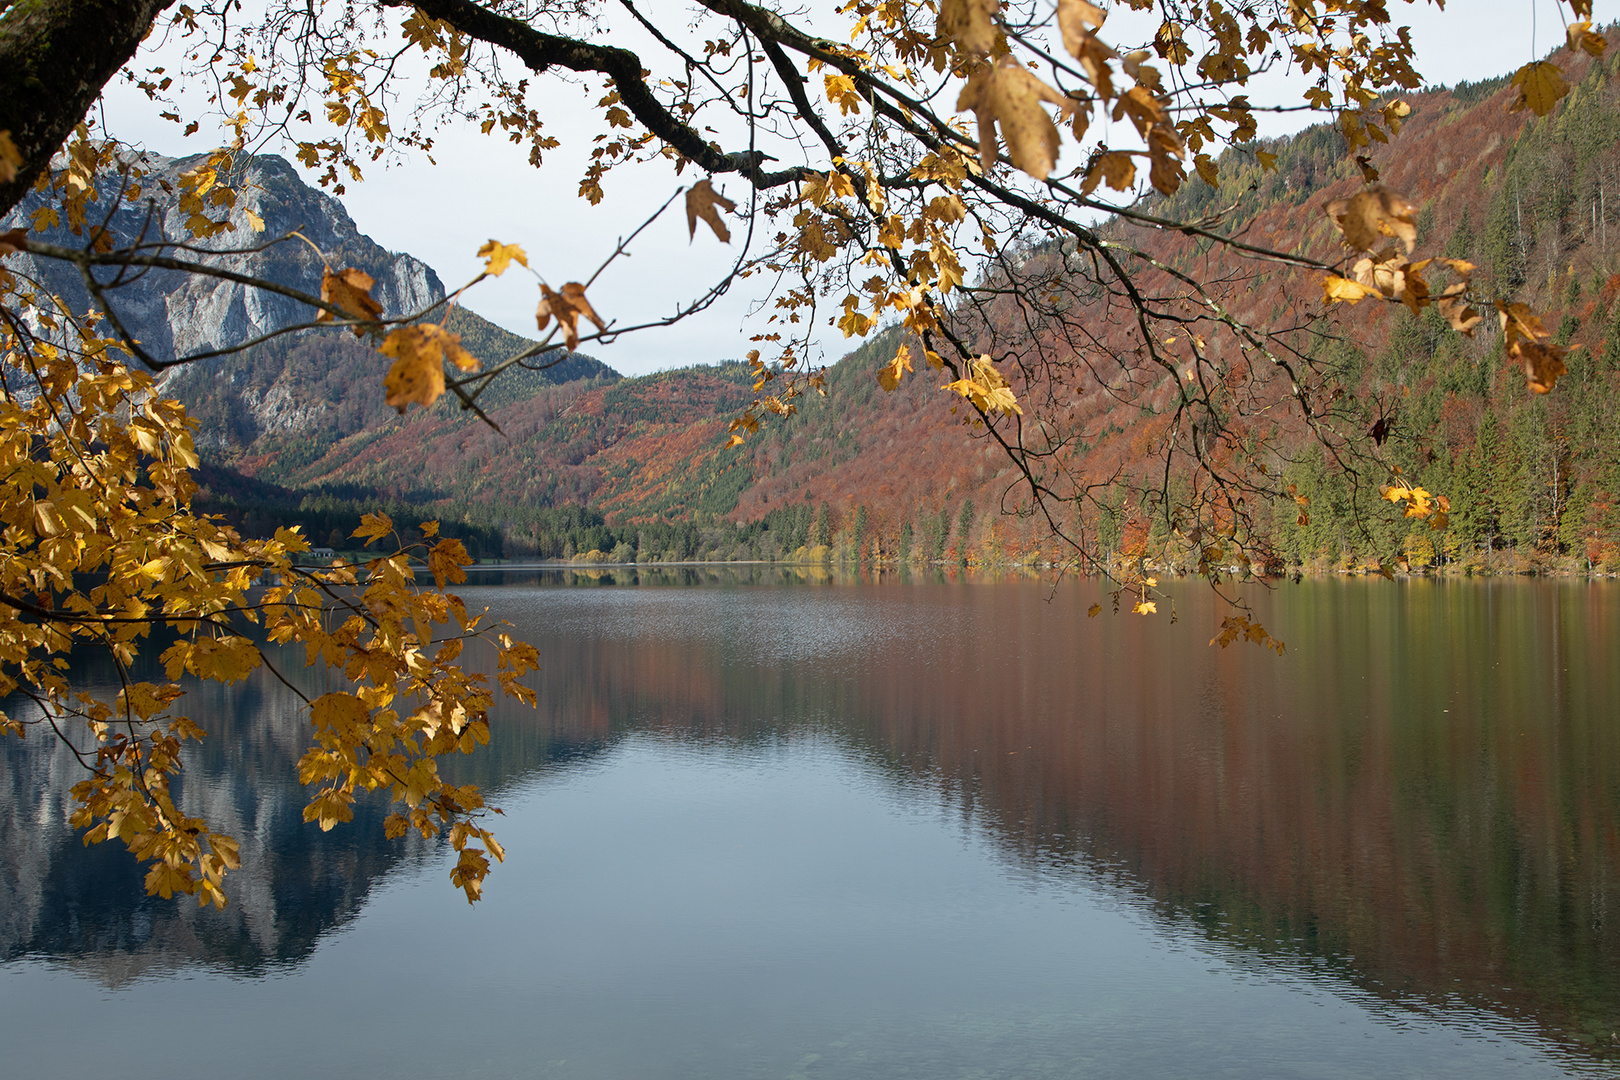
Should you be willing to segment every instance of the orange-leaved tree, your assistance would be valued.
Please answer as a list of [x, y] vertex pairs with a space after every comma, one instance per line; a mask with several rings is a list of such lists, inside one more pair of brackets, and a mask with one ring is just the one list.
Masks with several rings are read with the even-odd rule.
[[[733, 444], [821, 388], [812, 330], [829, 321], [849, 337], [890, 334], [876, 378], [887, 391], [932, 369], [971, 427], [1009, 457], [1022, 509], [1039, 514], [1084, 567], [1110, 569], [1138, 612], [1157, 608], [1146, 564], [1101, 566], [1096, 536], [1120, 489], [1212, 577], [1249, 564], [1250, 503], [1281, 492], [1275, 457], [1284, 430], [1312, 437], [1347, 471], [1376, 477], [1405, 514], [1443, 522], [1446, 503], [1381, 465], [1379, 424], [1307, 345], [1338, 310], [1364, 301], [1439, 311], [1457, 332], [1472, 335], [1490, 310], [1534, 392], [1553, 389], [1563, 358], [1532, 310], [1508, 295], [1480, 295], [1467, 253], [1418, 258], [1417, 207], [1379, 182], [1368, 150], [1399, 132], [1421, 81], [1410, 34], [1385, 0], [1128, 0], [1111, 12], [1086, 0], [851, 0], [809, 16], [766, 2], [703, 0], [677, 11], [623, 0], [405, 0], [221, 2], [18, 0], [0, 9], [0, 213], [36, 198], [29, 223], [0, 236], [0, 451], [6, 472], [0, 487], [0, 691], [34, 699], [29, 719], [1, 718], [10, 732], [45, 724], [76, 748], [87, 770], [78, 819], [92, 840], [117, 836], [152, 864], [148, 887], [216, 902], [236, 848], [173, 804], [167, 786], [197, 725], [176, 715], [179, 686], [130, 682], [109, 702], [75, 693], [64, 659], [76, 644], [107, 647], [123, 670], [158, 625], [177, 635], [162, 653], [169, 674], [229, 681], [270, 660], [268, 643], [299, 643], [353, 686], [307, 703], [316, 744], [302, 764], [312, 822], [341, 821], [359, 789], [386, 789], [402, 805], [388, 829], [446, 830], [461, 856], [453, 876], [474, 898], [497, 845], [479, 822], [480, 795], [441, 781], [433, 759], [480, 743], [493, 690], [459, 664], [464, 639], [491, 631], [448, 592], [466, 553], [425, 524], [426, 546], [355, 565], [300, 566], [301, 536], [251, 542], [191, 509], [192, 425], [151, 376], [221, 352], [159, 353], [129, 330], [120, 291], [148, 270], [216, 278], [292, 300], [310, 313], [269, 333], [355, 332], [381, 352], [379, 393], [401, 410], [452, 395], [468, 410], [504, 370], [550, 364], [564, 349], [668, 325], [711, 303], [743, 278], [772, 282], [751, 353], [756, 399], [733, 423]], [[538, 345], [484, 369], [432, 308], [386, 315], [367, 273], [320, 255], [321, 275], [301, 285], [252, 277], [231, 259], [306, 236], [258, 236], [265, 222], [239, 203], [241, 171], [254, 151], [284, 149], [339, 194], [385, 155], [431, 154], [437, 131], [457, 124], [528, 147], [531, 165], [546, 170], [559, 108], [593, 134], [578, 197], [597, 206], [610, 171], [637, 170], [654, 219], [681, 198], [694, 241], [733, 243], [736, 259], [672, 311], [597, 311], [588, 267], [541, 265], [517, 245], [493, 241], [479, 249], [488, 276], [525, 264], [539, 277]], [[1308, 110], [1331, 119], [1368, 186], [1322, 207], [1333, 237], [1246, 237], [1220, 206], [1182, 215], [1175, 197], [1235, 170], [1272, 168], [1256, 117], [1269, 110]], [[114, 209], [140, 203], [152, 178], [139, 152], [102, 127], [96, 101], [115, 77], [131, 82], [181, 134], [224, 130], [227, 140], [178, 178], [179, 232], [112, 228]], [[1145, 460], [1100, 479], [1086, 466], [1087, 427], [1070, 407], [1079, 391], [1098, 387], [1153, 414]], [[1559, 63], [1534, 59], [1513, 77], [1513, 106], [1545, 115], [1568, 88]], [[533, 651], [497, 634], [500, 689], [522, 698]], [[1567, 0], [1569, 54], [1601, 54], [1589, 0]], [[1310, 276], [1315, 295], [1255, 305], [1256, 274]], [[44, 266], [69, 267], [83, 288], [78, 308], [45, 285]], [[1235, 611], [1219, 640], [1270, 638]], [[1263, 85], [1301, 85], [1290, 100], [1253, 100]], [[1165, 255], [1164, 238], [1194, 243], [1198, 258]], [[428, 563], [436, 588], [415, 586], [412, 559]], [[368, 519], [366, 540], [388, 540], [392, 523]], [[635, 232], [608, 247], [610, 261], [634, 247]]]

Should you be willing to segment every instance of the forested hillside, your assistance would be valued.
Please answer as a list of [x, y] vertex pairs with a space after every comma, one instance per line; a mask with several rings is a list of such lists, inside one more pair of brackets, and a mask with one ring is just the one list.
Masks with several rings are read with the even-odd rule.
[[[1528, 394], [1522, 374], [1506, 367], [1493, 318], [1470, 339], [1451, 331], [1432, 309], [1415, 318], [1398, 304], [1322, 307], [1320, 276], [1237, 260], [1207, 240], [1114, 224], [1104, 227], [1223, 288], [1244, 317], [1299, 328], [1293, 341], [1328, 372], [1385, 474], [1332, 461], [1279, 402], [1271, 427], [1255, 424], [1250, 437], [1296, 495], [1257, 515], [1251, 543], [1270, 565], [1354, 566], [1394, 559], [1478, 569], [1620, 568], [1620, 205], [1620, 94], [1617, 49], [1604, 60], [1562, 57], [1578, 86], [1547, 119], [1506, 111], [1505, 79], [1417, 93], [1401, 134], [1371, 153], [1369, 165], [1418, 206], [1422, 249], [1475, 260], [1487, 293], [1512, 294], [1544, 312], [1572, 351], [1568, 373], [1550, 396]], [[801, 399], [799, 413], [726, 450], [727, 422], [748, 399], [749, 379], [742, 365], [689, 369], [615, 382], [604, 369], [568, 383], [497, 384], [490, 402], [498, 433], [445, 405], [400, 419], [381, 407], [379, 392], [332, 401], [329, 423], [278, 439], [261, 426], [233, 466], [321, 498], [392, 497], [487, 531], [511, 555], [561, 556], [594, 550], [653, 556], [779, 557], [825, 542], [829, 555], [996, 560], [1059, 556], [999, 449], [962, 424], [934, 373], [923, 370], [886, 395], [875, 378], [897, 341], [887, 330], [827, 371], [827, 397]], [[1359, 188], [1364, 178], [1335, 129], [1316, 126], [1294, 137], [1227, 155], [1219, 190], [1194, 180], [1174, 196], [1170, 217], [1200, 218], [1218, 232], [1330, 257], [1339, 247], [1321, 205]], [[1107, 384], [1078, 389], [1070, 406], [1080, 468], [1092, 484], [1152, 466], [1172, 383], [1119, 393]], [[1106, 547], [1176, 561], [1178, 542], [1126, 499], [1103, 497], [1105, 512], [1087, 523]], [[309, 387], [364, 382], [367, 356], [355, 346], [323, 344], [306, 372], [292, 356], [283, 379]], [[1388, 466], [1451, 503], [1445, 527], [1405, 519], [1378, 495]], [[237, 431], [227, 406], [197, 402], [211, 431]], [[1258, 149], [1275, 155], [1274, 169], [1259, 164]]]

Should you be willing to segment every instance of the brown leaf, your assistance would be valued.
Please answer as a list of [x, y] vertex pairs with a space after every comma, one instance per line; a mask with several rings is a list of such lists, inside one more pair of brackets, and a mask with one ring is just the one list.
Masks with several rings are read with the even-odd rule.
[[1354, 160], [1362, 172], [1365, 182], [1374, 183], [1380, 180], [1380, 172], [1373, 166], [1369, 157], [1364, 155], [1357, 155]]
[[1447, 288], [1447, 294], [1453, 289], [1459, 290], [1457, 295], [1443, 295], [1436, 302], [1437, 308], [1453, 329], [1471, 337], [1474, 329], [1483, 319], [1482, 315], [1462, 298], [1461, 293], [1463, 286], [1454, 285]]
[[425, 347], [420, 326], [400, 327], [390, 333], [379, 349], [383, 354], [395, 358], [385, 379], [386, 403], [402, 414], [411, 401], [423, 406], [431, 405], [446, 390], [442, 356]]
[[1527, 377], [1527, 389], [1542, 395], [1551, 392], [1560, 376], [1568, 372], [1563, 359], [1565, 351], [1562, 347], [1526, 340], [1515, 344], [1509, 349], [1510, 354], [1522, 364]]
[[1082, 192], [1089, 195], [1104, 180], [1115, 190], [1128, 190], [1134, 185], [1136, 168], [1134, 161], [1127, 151], [1107, 151], [1097, 155], [1089, 166], [1082, 184]]
[[1537, 116], [1545, 116], [1551, 111], [1559, 100], [1568, 93], [1570, 88], [1558, 66], [1548, 61], [1536, 61], [1525, 65], [1516, 71], [1511, 82], [1516, 91], [1509, 103], [1509, 111], [1521, 111], [1527, 107]]
[[1416, 238], [1415, 214], [1417, 208], [1402, 196], [1380, 184], [1373, 184], [1363, 191], [1346, 199], [1335, 199], [1324, 205], [1324, 211], [1343, 235], [1346, 243], [1356, 250], [1371, 251], [1380, 244], [1382, 236], [1400, 239], [1408, 253], [1412, 252]]
[[427, 323], [398, 328], [390, 333], [379, 348], [379, 352], [396, 359], [385, 379], [386, 403], [403, 413], [411, 401], [427, 407], [445, 391], [444, 363], [449, 362], [463, 372], [477, 371], [479, 361], [461, 345], [459, 335], [436, 324]]
[[1162, 94], [1162, 77], [1158, 69], [1145, 62], [1152, 57], [1146, 50], [1137, 50], [1122, 57], [1121, 65], [1124, 70], [1141, 88], [1155, 95]]
[[1132, 88], [1117, 99], [1112, 117], [1116, 122], [1127, 115], [1145, 140], [1154, 128], [1167, 125], [1170, 121], [1164, 104], [1141, 85]]
[[696, 224], [700, 218], [708, 223], [714, 233], [722, 242], [729, 243], [730, 230], [720, 215], [719, 209], [734, 213], [737, 204], [712, 190], [711, 180], [706, 178], [693, 185], [686, 193], [686, 210], [689, 226], [689, 240], [695, 237]]
[[1040, 102], [1051, 102], [1066, 110], [1073, 107], [1073, 102], [1046, 84], [1010, 55], [993, 66], [981, 66], [970, 76], [959, 97], [956, 109], [973, 111], [979, 128], [981, 165], [988, 171], [996, 161], [996, 128], [998, 124], [1011, 161], [1015, 167], [1039, 179], [1045, 179], [1055, 167], [1060, 141], [1054, 122]]
[[1207, 154], [1199, 153], [1194, 158], [1194, 167], [1200, 178], [1207, 185], [1213, 187], [1219, 187], [1219, 171], [1217, 163]]
[[1083, 49], [1083, 41], [1100, 29], [1106, 18], [1106, 12], [1087, 0], [1058, 0], [1057, 17], [1064, 47], [1074, 56], [1079, 57]]
[[1097, 93], [1105, 102], [1115, 97], [1109, 60], [1118, 59], [1118, 54], [1090, 33], [1085, 32], [1083, 26], [1072, 24], [1064, 29], [1064, 45], [1079, 62], [1083, 72]]
[[18, 171], [24, 164], [22, 154], [11, 138], [9, 130], [0, 130], [0, 183], [8, 183], [14, 180]]
[[16, 252], [27, 250], [27, 233], [25, 229], [17, 228], [0, 235], [0, 257]]
[[585, 288], [580, 282], [568, 282], [563, 285], [560, 291], [553, 291], [547, 284], [541, 283], [542, 297], [536, 312], [537, 324], [540, 331], [545, 331], [552, 316], [556, 317], [559, 327], [563, 329], [567, 348], [571, 351], [577, 348], [579, 341], [577, 325], [582, 314], [600, 330], [605, 330], [605, 323], [594, 310], [585, 295]]
[[1498, 300], [1497, 307], [1506, 345], [1511, 349], [1518, 340], [1532, 341], [1550, 336], [1537, 315], [1525, 304], [1518, 302], [1508, 304]]
[[939, 0], [937, 29], [941, 38], [954, 42], [963, 53], [986, 55], [993, 51], [999, 39], [999, 31], [994, 22], [994, 17], [999, 8], [999, 0]]
[[[346, 268], [334, 274], [328, 266], [323, 273], [321, 299], [337, 307], [352, 318], [363, 322], [376, 320], [382, 313], [382, 306], [369, 294], [375, 282], [371, 276], [356, 268]], [[316, 317], [317, 322], [333, 321], [330, 311], [321, 310]], [[356, 336], [363, 336], [365, 329], [356, 325], [353, 329]]]
[[1191, 51], [1183, 39], [1183, 26], [1177, 22], [1165, 21], [1154, 36], [1154, 49], [1163, 58], [1176, 65], [1184, 65], [1191, 57]]
[[1607, 44], [1605, 37], [1600, 33], [1592, 31], [1590, 20], [1582, 20], [1569, 25], [1567, 29], [1568, 45], [1573, 49], [1578, 48], [1595, 57], [1601, 56], [1605, 51]]
[[1147, 138], [1150, 161], [1150, 181], [1155, 189], [1166, 195], [1175, 194], [1186, 176], [1181, 162], [1186, 154], [1179, 135], [1170, 126], [1154, 127]]

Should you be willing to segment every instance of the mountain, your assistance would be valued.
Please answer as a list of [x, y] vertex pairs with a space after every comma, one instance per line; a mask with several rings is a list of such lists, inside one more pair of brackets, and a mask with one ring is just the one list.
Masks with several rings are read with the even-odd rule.
[[[377, 386], [386, 367], [375, 351], [351, 337], [329, 333], [297, 333], [238, 352], [169, 369], [163, 384], [204, 422], [200, 446], [228, 458], [264, 439], [315, 432], [339, 438], [392, 414], [382, 406]], [[338, 200], [306, 184], [290, 163], [275, 155], [244, 155], [238, 160], [237, 199], [228, 216], [235, 229], [201, 246], [223, 253], [202, 258], [212, 265], [318, 295], [324, 266], [361, 269], [376, 281], [373, 293], [388, 317], [401, 317], [443, 301], [446, 292], [435, 270], [408, 254], [389, 252], [361, 232]], [[225, 280], [155, 268], [107, 291], [120, 319], [156, 362], [241, 344], [310, 320], [315, 312], [293, 299]], [[136, 162], [145, 172], [139, 197], [119, 201], [106, 222], [116, 244], [187, 237], [180, 199], [183, 175], [207, 161], [205, 155], [174, 159], [146, 153]], [[491, 389], [490, 401], [516, 400], [539, 387], [581, 378], [617, 378], [611, 369], [588, 357], [573, 354], [544, 372], [522, 371]], [[472, 353], [488, 364], [504, 359], [533, 343], [457, 306], [447, 319]], [[15, 256], [9, 265], [33, 276], [81, 311], [93, 305], [72, 266], [29, 256]], [[0, 221], [0, 230], [27, 226], [46, 198], [33, 192]], [[64, 247], [85, 242], [60, 223], [38, 235]], [[114, 202], [116, 177], [104, 178], [101, 206]], [[259, 250], [247, 250], [296, 231], [308, 241], [282, 239]], [[262, 233], [251, 228], [250, 215], [263, 221]]]
[[[214, 477], [209, 489], [244, 523], [304, 523], [325, 536], [363, 507], [390, 503], [462, 524], [488, 554], [558, 555], [598, 548], [642, 555], [774, 556], [816, 543], [916, 557], [1028, 558], [1050, 543], [1044, 523], [1025, 514], [1007, 458], [968, 426], [927, 370], [885, 395], [874, 377], [898, 341], [889, 329], [828, 369], [828, 396], [802, 398], [796, 416], [769, 424], [740, 448], [726, 449], [728, 423], [753, 394], [742, 366], [697, 367], [626, 380], [589, 358], [498, 380], [483, 400], [495, 429], [445, 403], [400, 417], [382, 405], [380, 358], [349, 336], [309, 336], [174, 374], [168, 384], [201, 418], [212, 458], [261, 486]], [[1255, 378], [1247, 436], [1268, 448], [1264, 463], [1310, 501], [1304, 515], [1290, 498], [1258, 518], [1255, 542], [1279, 565], [1347, 566], [1402, 550], [1413, 560], [1489, 570], [1620, 565], [1620, 204], [1620, 93], [1617, 49], [1604, 59], [1561, 56], [1575, 89], [1548, 118], [1506, 112], [1506, 78], [1418, 92], [1400, 135], [1369, 154], [1383, 181], [1418, 204], [1422, 252], [1469, 257], [1482, 292], [1526, 300], [1570, 346], [1570, 372], [1551, 396], [1529, 396], [1488, 324], [1471, 340], [1449, 331], [1431, 310], [1420, 318], [1369, 303], [1322, 312], [1319, 276], [1275, 264], [1248, 262], [1206, 239], [1109, 222], [1100, 228], [1205, 281], [1236, 316], [1268, 325], [1297, 321], [1301, 357], [1331, 370], [1348, 397], [1347, 434], [1357, 438], [1379, 420], [1384, 462], [1452, 503], [1450, 528], [1436, 533], [1378, 500], [1376, 478], [1345, 476], [1303, 430], [1281, 377]], [[1276, 167], [1262, 169], [1251, 145], [1225, 154], [1218, 189], [1196, 180], [1146, 207], [1183, 220], [1205, 218], [1213, 230], [1330, 259], [1343, 253], [1321, 205], [1364, 184], [1337, 130], [1322, 125], [1265, 145]], [[1152, 469], [1178, 389], [1169, 377], [1117, 397], [1106, 383], [1123, 369], [1101, 363], [1096, 381], [1076, 384], [1051, 421], [1075, 433], [1072, 464], [1079, 482], [1098, 485], [1104, 511], [1088, 522], [1109, 546], [1145, 551], [1152, 519], [1111, 483]], [[258, 157], [251, 200], [272, 232], [311, 222], [311, 238], [374, 275], [392, 311], [441, 293], [431, 269], [364, 240], [335, 201], [302, 185], [286, 163]], [[210, 342], [268, 324], [245, 296], [198, 296], [202, 328], [162, 289], [130, 306], [153, 312], [154, 340]], [[485, 361], [508, 355], [526, 343], [458, 308], [450, 323]], [[278, 250], [274, 272], [313, 288], [320, 263], [298, 244]], [[1127, 352], [1131, 341], [1101, 312], [1077, 311], [1104, 346]], [[1209, 350], [1230, 366], [1244, 362], [1230, 342], [1210, 333]]]
[[[1259, 518], [1254, 542], [1278, 565], [1349, 566], [1402, 550], [1416, 566], [1435, 561], [1487, 570], [1620, 565], [1620, 228], [1620, 206], [1609, 212], [1608, 194], [1620, 192], [1620, 61], [1563, 55], [1574, 90], [1550, 117], [1508, 112], [1506, 78], [1418, 92], [1399, 136], [1369, 154], [1383, 181], [1418, 204], [1422, 252], [1470, 257], [1481, 291], [1528, 301], [1574, 352], [1565, 381], [1547, 398], [1529, 395], [1488, 323], [1472, 340], [1451, 332], [1431, 309], [1421, 317], [1369, 303], [1322, 312], [1319, 274], [1245, 260], [1205, 239], [1105, 222], [1104, 231], [1206, 281], [1234, 315], [1264, 325], [1298, 323], [1301, 356], [1332, 372], [1347, 396], [1347, 435], [1359, 439], [1381, 419], [1383, 462], [1452, 502], [1451, 528], [1437, 533], [1378, 500], [1376, 476], [1347, 476], [1313, 444], [1278, 375], [1254, 377], [1247, 436], [1270, 448], [1264, 463], [1311, 501], [1304, 515], [1290, 498]], [[828, 397], [801, 399], [798, 415], [771, 423], [737, 450], [724, 449], [726, 422], [748, 395], [741, 368], [695, 368], [601, 386], [570, 385], [492, 410], [500, 435], [443, 409], [361, 430], [314, 456], [264, 462], [280, 483], [385, 492], [500, 532], [517, 552], [560, 554], [603, 538], [638, 550], [646, 525], [691, 522], [698, 530], [681, 550], [760, 555], [794, 551], [822, 517], [833, 547], [871, 540], [888, 553], [1028, 558], [1050, 540], [1038, 519], [1000, 512], [1023, 507], [1005, 456], [966, 426], [926, 370], [884, 395], [874, 377], [897, 343], [889, 330], [828, 370]], [[1260, 167], [1250, 146], [1226, 154], [1219, 189], [1195, 180], [1146, 208], [1258, 242], [1335, 260], [1343, 251], [1321, 207], [1365, 183], [1336, 129], [1320, 125], [1262, 147], [1276, 155], [1274, 170]], [[1111, 480], [1152, 470], [1178, 390], [1169, 377], [1117, 397], [1106, 383], [1124, 369], [1102, 362], [1095, 380], [1077, 384], [1052, 422], [1077, 433], [1073, 463], [1079, 482], [1096, 484], [1109, 511], [1089, 522], [1111, 547], [1150, 545], [1151, 516], [1110, 491]], [[1102, 345], [1128, 354], [1132, 340], [1100, 311], [1076, 313]], [[1229, 340], [1210, 332], [1209, 350], [1231, 370], [1245, 361]], [[593, 511], [565, 527], [552, 511], [573, 505]]]

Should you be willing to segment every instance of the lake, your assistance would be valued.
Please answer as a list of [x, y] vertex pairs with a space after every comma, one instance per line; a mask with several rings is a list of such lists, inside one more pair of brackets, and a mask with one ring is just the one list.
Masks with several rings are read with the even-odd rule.
[[[1085, 615], [1107, 593], [1094, 581], [834, 580], [758, 571], [492, 573], [460, 590], [540, 648], [539, 709], [501, 708], [489, 747], [456, 765], [506, 811], [495, 827], [509, 854], [473, 908], [450, 885], [443, 846], [382, 837], [380, 803], [326, 835], [304, 825], [293, 767], [306, 742], [293, 697], [268, 678], [197, 689], [185, 710], [216, 732], [189, 763], [183, 802], [243, 841], [224, 914], [143, 896], [140, 871], [116, 844], [84, 849], [65, 825], [72, 761], [37, 737], [0, 746], [0, 1000], [8, 1075], [77, 1075], [117, 1066], [120, 1077], [965, 1078], [998, 1077], [1532, 1077], [1620, 1075], [1620, 875], [1620, 587], [1613, 583], [1315, 580], [1245, 591], [1288, 653], [1208, 647], [1217, 608], [1205, 585], [1175, 584], [1175, 616]], [[111, 678], [84, 656], [83, 681]]]

